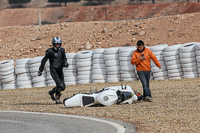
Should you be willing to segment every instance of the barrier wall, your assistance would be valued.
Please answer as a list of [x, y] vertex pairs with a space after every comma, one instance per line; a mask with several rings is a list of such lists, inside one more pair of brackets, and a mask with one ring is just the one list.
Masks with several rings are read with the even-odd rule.
[[[113, 47], [115, 48], [99, 49], [82, 51], [75, 53], [65, 53], [68, 60], [69, 66], [68, 68], [64, 68], [63, 70], [65, 78], [65, 85], [70, 85], [96, 83], [116, 82], [123, 81], [131, 81], [138, 80], [138, 76], [137, 74], [136, 67], [130, 63], [131, 57], [134, 50], [136, 50], [136, 47]], [[166, 44], [162, 44], [151, 47], [149, 47], [158, 59], [162, 66], [161, 70], [157, 68], [153, 62], [151, 62], [151, 80], [175, 79], [190, 78], [196, 78], [200, 77], [200, 43], [194, 42], [189, 42], [191, 43], [180, 44], [169, 46]], [[19, 59], [15, 61], [13, 60], [0, 61], [0, 89], [6, 89], [27, 88], [38, 87], [55, 86], [55, 83], [52, 78], [50, 74], [49, 66], [49, 62], [46, 63], [42, 76], [38, 77], [37, 74], [43, 56], [38, 57]]]

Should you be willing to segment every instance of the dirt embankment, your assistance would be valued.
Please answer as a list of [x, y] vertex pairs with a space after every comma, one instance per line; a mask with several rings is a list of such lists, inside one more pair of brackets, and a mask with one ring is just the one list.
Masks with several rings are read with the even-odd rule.
[[11, 59], [18, 59], [28, 57], [34, 57], [44, 55], [45, 50], [51, 46], [51, 41], [52, 37], [57, 36], [61, 37], [63, 40], [63, 46], [66, 50], [66, 52], [76, 52], [82, 50], [88, 49], [105, 48], [122, 46], [126, 44], [135, 45], [139, 39], [144, 40], [147, 46], [150, 46], [163, 43], [167, 43], [169, 45], [191, 42], [199, 42], [200, 40], [199, 36], [200, 32], [200, 13], [192, 13], [194, 14], [189, 14], [170, 16], [136, 20], [128, 20], [108, 22], [86, 22], [64, 23], [50, 25], [34, 26], [30, 26], [0, 27], [0, 60]]
[[182, 14], [198, 12], [200, 11], [200, 3], [196, 3], [194, 2], [192, 3], [188, 2], [186, 3], [178, 3], [156, 4], [133, 5], [102, 6], [96, 6], [70, 7], [66, 7], [44, 8], [33, 8], [11, 9], [1, 9], [0, 12], [0, 26], [20, 26], [37, 25], [38, 23], [39, 11], [41, 14], [41, 18], [42, 24], [51, 24], [61, 22], [59, 23], [68, 22], [77, 22], [100, 21], [109, 21], [133, 19], [148, 18], [159, 16], [175, 15]]

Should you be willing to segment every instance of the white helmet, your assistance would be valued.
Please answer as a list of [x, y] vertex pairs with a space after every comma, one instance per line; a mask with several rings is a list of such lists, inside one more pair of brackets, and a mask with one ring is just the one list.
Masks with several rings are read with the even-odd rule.
[[[54, 49], [57, 51], [58, 51], [62, 44], [62, 42], [61, 38], [57, 37], [54, 37], [52, 40], [52, 44]], [[55, 44], [60, 44], [60, 46], [58, 47], [55, 46]]]

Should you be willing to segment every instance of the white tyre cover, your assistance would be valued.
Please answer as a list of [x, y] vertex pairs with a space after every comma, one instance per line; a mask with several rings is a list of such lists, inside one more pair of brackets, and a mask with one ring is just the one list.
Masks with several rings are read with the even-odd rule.
[[76, 59], [77, 64], [79, 62], [92, 62], [92, 58], [82, 58], [80, 59]]
[[111, 67], [106, 67], [107, 72], [118, 71], [120, 70], [120, 67], [118, 66], [113, 66]]
[[179, 77], [183, 76], [183, 72], [179, 72], [181, 73], [171, 73], [169, 74], [168, 72], [168, 77]]
[[93, 69], [105, 69], [106, 68], [105, 64], [93, 64]]
[[195, 51], [195, 43], [197, 42], [193, 42], [189, 43], [186, 43], [181, 46], [180, 45], [179, 51], [182, 53], [187, 53]]
[[126, 66], [133, 66], [130, 61], [120, 61], [120, 65], [121, 67]]
[[113, 75], [120, 74], [120, 71], [107, 71], [107, 75]]
[[126, 74], [135, 73], [135, 70], [126, 71], [122, 71], [121, 69], [120, 74]]
[[183, 79], [183, 76], [180, 76], [176, 77], [169, 77], [169, 79], [174, 79], [172, 80], [177, 79]]
[[197, 67], [197, 63], [195, 62], [191, 63], [182, 64], [183, 69], [184, 68], [188, 68]]
[[42, 76], [38, 77], [34, 77], [32, 80], [33, 83], [42, 82], [46, 82], [46, 78], [44, 77], [40, 77]]
[[178, 51], [172, 51], [170, 52], [165, 52], [163, 53], [164, 57], [175, 56], [175, 55], [179, 55], [181, 53]]
[[10, 82], [15, 81], [16, 77], [15, 79], [15, 76], [11, 76], [11, 77], [5, 79], [1, 79], [3, 83], [7, 83]]
[[164, 56], [162, 55], [158, 55], [160, 56], [156, 56], [159, 61], [164, 61]]
[[153, 51], [163, 51], [165, 47], [169, 47], [168, 46], [167, 44], [160, 44], [158, 45], [152, 46], [150, 49]]
[[91, 58], [93, 54], [93, 51], [91, 50], [84, 50], [86, 51], [81, 51], [77, 53], [76, 58], [80, 59]]
[[168, 70], [168, 74], [178, 73], [183, 72], [182, 68], [180, 69], [174, 69]]
[[92, 64], [92, 62], [90, 61], [86, 61], [88, 62], [77, 62], [77, 67], [85, 67], [93, 65]]
[[41, 62], [41, 60], [42, 60], [44, 56], [39, 56], [41, 57], [37, 57], [31, 58], [28, 62], [29, 64], [33, 64]]
[[55, 81], [53, 80], [47, 80], [47, 84], [55, 84]]
[[47, 84], [39, 83], [37, 84], [33, 84], [33, 87], [47, 87]]
[[178, 69], [182, 68], [182, 65], [180, 64], [177, 64], [173, 65], [167, 66], [167, 69], [170, 70]]
[[28, 77], [26, 76], [31, 76], [30, 72], [27, 73], [17, 74], [18, 77], [25, 77], [23, 76]]
[[38, 72], [39, 71], [39, 67], [32, 67], [34, 68], [30, 68], [30, 72], [33, 73], [34, 72]]
[[65, 75], [63, 76], [67, 77], [78, 76], [78, 72], [67, 72], [63, 74]]
[[76, 53], [66, 53], [66, 58], [69, 59], [76, 59]]
[[179, 47], [183, 44], [176, 44], [178, 45], [169, 46], [164, 48], [164, 52], [168, 52], [175, 51], [179, 50]]
[[129, 52], [131, 53], [119, 53], [119, 57], [132, 57], [132, 53], [134, 52]]
[[106, 69], [93, 69], [92, 72], [93, 75], [98, 74], [106, 74]]
[[104, 55], [104, 59], [105, 61], [112, 60], [118, 60], [119, 59], [119, 55], [117, 54], [110, 54], [108, 55]]
[[101, 48], [96, 49], [94, 50], [94, 54], [104, 54], [105, 49]]
[[121, 71], [128, 71], [135, 70], [134, 66], [122, 66], [121, 69]]
[[195, 57], [196, 56], [196, 52], [194, 51], [195, 52], [185, 53], [180, 53], [180, 58], [188, 58]]
[[20, 76], [17, 76], [17, 81], [31, 81], [32, 79], [32, 77], [30, 76], [22, 76], [24, 77]]
[[135, 73], [131, 73], [129, 74], [121, 74], [121, 78], [135, 78], [136, 76], [136, 74]]
[[77, 67], [78, 71], [91, 71], [92, 70], [92, 66], [88, 66], [84, 67]]
[[32, 58], [24, 58], [20, 59], [17, 59], [16, 62], [16, 66], [19, 65], [28, 64], [28, 61]]
[[84, 75], [82, 76], [87, 75], [91, 75], [93, 73], [90, 71], [80, 71], [79, 70], [78, 75], [80, 76]]
[[200, 50], [196, 50], [196, 56], [200, 56]]
[[197, 62], [197, 67], [199, 67], [200, 69], [200, 62]]
[[16, 65], [15, 69], [16, 67], [16, 69], [25, 68], [29, 68], [29, 64], [22, 64], [20, 65]]
[[119, 80], [121, 76], [119, 75], [121, 74], [116, 74], [118, 75], [107, 75], [107, 78], [119, 78]]
[[91, 80], [92, 75], [83, 75], [85, 76], [82, 75], [80, 76], [76, 76], [78, 77], [78, 81], [83, 80]]
[[194, 74], [186, 75], [184, 73], [183, 78], [198, 78], [198, 74]]
[[76, 80], [75, 82], [65, 82], [66, 85], [76, 85], [77, 84]]
[[23, 86], [28, 85], [32, 85], [32, 82], [30, 81], [17, 81], [17, 86]]
[[6, 84], [8, 85], [3, 85], [3, 89], [17, 89], [17, 88], [16, 84]]
[[198, 71], [197, 67], [195, 66], [193, 67], [183, 68], [183, 71], [186, 72], [194, 72]]
[[109, 83], [114, 82], [119, 82], [121, 80], [118, 78], [107, 78], [107, 82]]
[[94, 59], [93, 62], [93, 64], [105, 64], [104, 59]]
[[0, 69], [9, 67], [10, 66], [14, 66], [14, 60], [7, 60], [5, 61], [0, 61]]
[[[41, 62], [36, 62], [38, 63], [29, 64], [30, 69], [31, 68], [38, 67], [39, 69]], [[45, 63], [45, 68], [47, 66]]]
[[157, 77], [153, 79], [155, 80], [161, 80], [168, 79], [168, 77], [166, 76], [164, 77]]
[[110, 61], [105, 61], [105, 65], [106, 67], [119, 66], [120, 65], [118, 60], [108, 60]]
[[136, 50], [136, 47], [122, 47], [120, 48], [119, 49], [119, 53], [133, 53], [134, 50]]
[[92, 80], [92, 83], [106, 83], [106, 80]]
[[[158, 62], [162, 65], [160, 66], [164, 66], [165, 64], [165, 62], [164, 61], [160, 61]], [[156, 66], [152, 60], [151, 63], [150, 63], [152, 67], [156, 67]]]
[[[1, 80], [5, 79], [15, 76], [17, 76], [13, 73], [9, 73], [11, 74], [4, 75], [0, 75]], [[1, 72], [1, 74], [2, 74], [2, 73]]]
[[169, 74], [165, 71], [163, 72], [161, 72], [153, 73], [153, 77], [155, 78], [160, 77], [164, 77], [168, 75]]
[[66, 77], [64, 78], [65, 82], [68, 82], [77, 81], [77, 77]]
[[14, 65], [10, 66], [3, 68], [0, 69], [0, 73], [10, 71], [14, 69]]
[[16, 87], [20, 89], [28, 88], [32, 88], [34, 86], [30, 85], [25, 85], [21, 86]]
[[93, 54], [93, 59], [104, 59], [104, 54]]
[[128, 81], [126, 82], [131, 81], [137, 81], [139, 79], [135, 78], [122, 78], [121, 81]]
[[194, 57], [190, 58], [180, 59], [181, 64], [192, 63], [192, 62], [196, 62], [196, 57]]
[[106, 75], [102, 75], [98, 74], [100, 75], [92, 75], [92, 80], [106, 80], [107, 76], [106, 78]]
[[67, 59], [67, 63], [70, 65], [76, 65], [76, 59]]
[[130, 57], [119, 57], [119, 60], [122, 61], [131, 61], [131, 57], [132, 59], [131, 55]]
[[180, 56], [179, 58], [179, 55], [174, 55], [176, 56], [172, 56], [164, 57], [164, 61], [167, 63], [169, 61], [179, 60]]
[[198, 50], [200, 50], [200, 43], [196, 43], [195, 45], [195, 49]]
[[190, 74], [194, 75], [198, 75], [198, 71], [193, 71], [195, 72], [183, 72], [185, 76], [186, 75], [192, 75]]
[[109, 48], [104, 50], [104, 55], [117, 54], [119, 50], [119, 48], [115, 47], [117, 48]]
[[164, 54], [164, 51], [153, 51], [153, 54], [156, 56], [160, 56]]
[[196, 61], [199, 62], [200, 62], [200, 56], [196, 56]]
[[165, 62], [166, 64], [166, 66], [176, 65], [177, 64], [181, 64], [180, 60], [174, 60]]
[[18, 74], [30, 72], [29, 68], [18, 68], [20, 69], [15, 69], [15, 73]]
[[[69, 65], [69, 67], [67, 68], [63, 68], [63, 70], [76, 70], [77, 69], [77, 65]], [[45, 70], [51, 70], [49, 68]]]
[[161, 66], [161, 69], [160, 69], [157, 67], [152, 67], [151, 70], [153, 73], [165, 71], [167, 71], [167, 67], [165, 66]]
[[0, 75], [1, 78], [8, 75], [14, 74], [14, 69], [11, 70], [6, 72], [1, 72]]
[[91, 83], [91, 80], [82, 80], [78, 81], [78, 84], [87, 84]]

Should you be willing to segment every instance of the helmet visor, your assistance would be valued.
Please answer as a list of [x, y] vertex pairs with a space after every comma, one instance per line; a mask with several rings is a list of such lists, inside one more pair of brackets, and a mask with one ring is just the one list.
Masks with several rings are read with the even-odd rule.
[[62, 45], [59, 43], [55, 43], [54, 46], [58, 48], [59, 47]]

